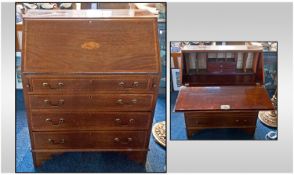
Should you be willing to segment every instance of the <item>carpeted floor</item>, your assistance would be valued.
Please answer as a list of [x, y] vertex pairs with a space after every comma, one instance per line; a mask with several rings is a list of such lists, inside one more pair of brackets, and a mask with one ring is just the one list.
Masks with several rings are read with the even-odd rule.
[[[166, 150], [155, 142], [152, 136], [151, 136], [149, 148], [150, 150], [147, 157], [147, 161], [145, 166], [138, 164], [135, 162], [128, 159], [125, 155], [111, 152], [101, 153], [66, 153], [56, 156], [45, 162], [42, 167], [36, 169], [33, 165], [32, 155], [30, 149], [31, 149], [26, 114], [24, 106], [23, 94], [21, 90], [17, 90], [16, 93], [16, 172], [166, 172]], [[165, 95], [159, 95], [156, 106], [154, 119], [153, 123], [165, 120], [166, 110]]]
[[[258, 119], [257, 121], [255, 133], [253, 137], [244, 132], [243, 130], [239, 129], [209, 129], [200, 131], [199, 133], [192, 136], [192, 140], [266, 140], [266, 134], [271, 131], [277, 131], [276, 128], [272, 128], [265, 125]], [[175, 102], [178, 94], [178, 92], [172, 92], [170, 97], [171, 101], [171, 140], [187, 140], [184, 117], [183, 113], [175, 112], [174, 111]]]

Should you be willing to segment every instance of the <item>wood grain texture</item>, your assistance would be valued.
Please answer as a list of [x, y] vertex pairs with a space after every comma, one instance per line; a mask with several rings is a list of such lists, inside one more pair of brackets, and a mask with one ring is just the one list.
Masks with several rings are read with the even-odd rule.
[[220, 107], [222, 105], [230, 105], [230, 110], [273, 110], [273, 107], [265, 88], [258, 86], [214, 86], [210, 87], [182, 87], [177, 98], [176, 105], [176, 111], [191, 111], [214, 110], [221, 110]]
[[234, 128], [251, 127], [255, 127], [258, 113], [257, 111], [236, 111], [220, 112], [210, 111], [207, 111], [203, 112], [186, 112], [185, 114], [186, 120], [186, 124], [188, 128]]
[[[52, 73], [83, 73], [87, 72], [102, 73], [112, 72], [121, 73], [133, 73], [138, 72], [151, 73], [149, 72], [158, 73], [160, 68], [158, 50], [154, 47], [157, 42], [153, 35], [158, 31], [154, 31], [155, 19], [145, 19], [139, 20], [133, 19], [115, 20], [100, 20], [96, 19], [86, 20], [76, 19], [78, 20], [52, 19], [50, 20], [28, 20], [24, 22], [24, 31], [23, 33], [26, 47], [24, 49], [24, 72]], [[81, 46], [86, 42], [95, 42], [99, 44], [99, 48], [93, 49], [85, 49]], [[144, 42], [141, 41], [144, 37]]]
[[32, 83], [33, 92], [42, 92], [46, 93], [51, 92], [63, 92], [92, 91], [129, 91], [133, 92], [138, 91], [143, 91], [145, 92], [149, 90], [151, 91], [154, 90], [152, 82], [152, 77], [144, 75], [115, 75], [117, 76], [111, 75], [97, 75], [95, 76], [85, 76], [81, 77], [73, 76], [69, 77], [53, 76], [52, 77], [46, 76], [36, 76], [31, 79]]
[[91, 111], [148, 111], [152, 110], [153, 102], [153, 98], [154, 98], [152, 94], [114, 94], [116, 95], [110, 94], [98, 94], [78, 95], [30, 95], [30, 106], [32, 110], [43, 109], [56, 109], [60, 110], [83, 111], [87, 110]]
[[215, 111], [209, 110], [211, 111], [201, 111], [185, 112], [185, 116], [186, 130], [188, 138], [189, 140], [193, 136], [191, 135], [196, 134], [200, 131], [205, 129], [218, 128], [238, 128], [242, 129], [250, 135], [253, 135], [256, 127], [256, 123], [258, 114], [258, 110], [240, 110], [219, 111]]
[[32, 114], [32, 131], [52, 131], [75, 130], [148, 130], [148, 127], [152, 117], [150, 112], [60, 112], [46, 111], [48, 112], [38, 111], [34, 111]]
[[146, 138], [146, 132], [142, 131], [90, 131], [92, 132], [84, 131], [80, 131], [78, 132], [35, 132], [33, 133], [36, 146], [36, 149], [61, 149], [72, 148], [70, 149], [79, 148], [86, 148], [84, 149], [91, 148], [101, 149], [112, 148], [116, 149], [135, 148], [139, 148], [144, 147], [145, 142]]
[[182, 78], [183, 82], [183, 85], [187, 83], [190, 86], [226, 86], [230, 85], [231, 86], [250, 85], [255, 86], [256, 84], [256, 77], [257, 76], [252, 73], [247, 71], [246, 74], [231, 73], [232, 72], [222, 73], [211, 74], [203, 73], [204, 74], [199, 73], [196, 75], [189, 75], [185, 76]]

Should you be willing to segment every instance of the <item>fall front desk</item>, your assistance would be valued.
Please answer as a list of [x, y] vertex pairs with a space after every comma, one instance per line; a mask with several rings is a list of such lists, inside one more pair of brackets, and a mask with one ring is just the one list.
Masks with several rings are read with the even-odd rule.
[[264, 80], [263, 59], [262, 48], [251, 46], [227, 46], [185, 46], [181, 51], [180, 77], [182, 86], [178, 95], [175, 108], [175, 112], [184, 112], [187, 134], [189, 139], [200, 130], [211, 128], [241, 128], [250, 134], [254, 134], [256, 126], [256, 122], [259, 110], [272, 110], [273, 106], [264, 86]]

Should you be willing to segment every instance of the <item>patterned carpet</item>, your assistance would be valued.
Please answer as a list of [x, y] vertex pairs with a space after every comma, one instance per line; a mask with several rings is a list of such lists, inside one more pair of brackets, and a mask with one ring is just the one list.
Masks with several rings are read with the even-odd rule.
[[[192, 137], [193, 140], [266, 140], [266, 134], [271, 131], [277, 131], [277, 129], [276, 128], [272, 128], [265, 125], [258, 119], [257, 121], [255, 133], [253, 137], [244, 132], [243, 130], [239, 129], [208, 129], [200, 131], [198, 134], [194, 134]], [[177, 92], [172, 92], [171, 97], [171, 140], [187, 140], [184, 117], [183, 113], [175, 112], [174, 111], [175, 102], [178, 94]]]
[[[29, 133], [27, 125], [26, 113], [24, 107], [23, 95], [21, 90], [17, 90], [16, 95], [16, 172], [166, 172], [166, 150], [155, 142], [152, 136], [151, 136], [149, 148], [150, 150], [148, 154], [147, 161], [145, 166], [136, 163], [136, 162], [129, 160], [126, 156], [122, 154], [109, 152], [99, 153], [66, 153], [56, 156], [49, 160], [45, 162], [42, 167], [36, 169], [33, 165], [32, 155], [30, 151], [31, 147], [29, 137]], [[165, 95], [160, 95], [158, 99], [155, 112], [154, 123], [165, 120], [165, 107]]]

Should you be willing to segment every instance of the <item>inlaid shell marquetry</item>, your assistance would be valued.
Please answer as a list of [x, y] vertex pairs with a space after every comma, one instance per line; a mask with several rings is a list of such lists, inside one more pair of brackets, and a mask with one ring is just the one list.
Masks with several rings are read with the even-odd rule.
[[100, 44], [96, 42], [90, 41], [88, 42], [86, 42], [81, 45], [82, 48], [85, 49], [90, 50], [94, 49], [98, 49], [100, 46]]

